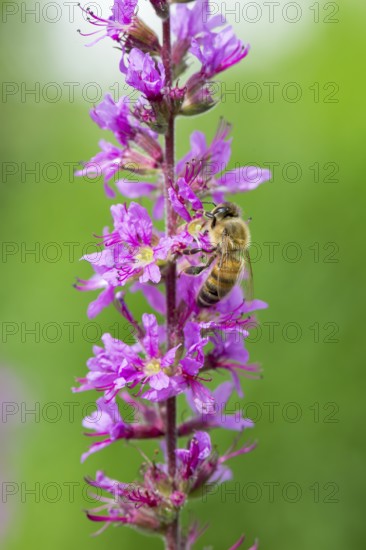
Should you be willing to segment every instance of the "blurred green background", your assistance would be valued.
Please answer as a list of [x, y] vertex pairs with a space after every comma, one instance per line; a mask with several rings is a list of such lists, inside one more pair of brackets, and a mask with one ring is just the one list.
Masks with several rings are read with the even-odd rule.
[[[276, 163], [273, 180], [251, 193], [236, 198], [252, 218], [253, 252], [256, 296], [269, 302], [270, 308], [260, 313], [261, 328], [248, 344], [252, 359], [263, 364], [263, 380], [244, 380], [246, 413], [258, 421], [250, 435], [260, 441], [255, 453], [231, 461], [235, 479], [205, 502], [193, 501], [184, 519], [197, 516], [211, 527], [196, 546], [226, 550], [245, 531], [250, 542], [258, 536], [261, 549], [293, 550], [358, 548], [365, 537], [363, 472], [364, 468], [364, 356], [361, 350], [364, 279], [363, 236], [358, 224], [364, 215], [365, 188], [362, 181], [365, 125], [362, 111], [365, 81], [361, 55], [366, 43], [364, 30], [365, 8], [362, 3], [347, 4], [302, 2], [302, 17], [294, 24], [285, 20], [280, 9], [272, 25], [262, 1], [262, 17], [256, 24], [239, 19], [238, 34], [253, 45], [247, 60], [223, 77], [226, 89], [240, 91], [241, 99], [227, 93], [220, 107], [200, 118], [178, 120], [177, 157], [186, 153], [190, 131], [198, 127], [212, 137], [220, 114], [233, 123], [233, 153], [230, 165]], [[76, 276], [89, 276], [90, 268], [77, 260], [109, 221], [109, 205], [100, 183], [69, 177], [70, 164], [94, 155], [101, 133], [88, 118], [93, 89], [83, 98], [80, 91], [85, 83], [96, 82], [105, 91], [119, 81], [118, 55], [107, 41], [88, 50], [75, 31], [79, 21], [70, 22], [63, 3], [59, 22], [52, 7], [38, 17], [22, 13], [22, 3], [2, 3], [3, 24], [0, 53], [3, 81], [1, 124], [2, 175], [1, 196], [2, 284], [0, 288], [2, 340], [0, 381], [3, 407], [1, 474], [2, 492], [0, 531], [5, 550], [79, 548], [161, 549], [159, 538], [148, 539], [128, 528], [109, 529], [96, 539], [89, 536], [97, 527], [86, 520], [82, 510], [93, 506], [86, 497], [83, 477], [103, 468], [113, 478], [133, 482], [141, 459], [137, 449], [119, 442], [79, 464], [88, 442], [82, 434], [81, 417], [90, 411], [93, 394], [71, 395], [74, 377], [85, 374], [85, 363], [101, 333], [119, 322], [117, 312], [110, 308], [89, 324], [85, 310], [93, 295], [77, 293], [71, 286]], [[215, 431], [213, 437], [221, 452], [229, 447], [233, 434]], [[137, 294], [130, 301], [139, 316], [146, 306]], [[140, 446], [150, 457], [156, 445], [143, 442]], [[68, 96], [69, 82], [79, 82], [74, 98]], [[38, 89], [38, 96], [24, 95], [25, 87]], [[270, 85], [274, 91], [273, 102], [269, 95]], [[37, 174], [25, 174], [33, 166]]]

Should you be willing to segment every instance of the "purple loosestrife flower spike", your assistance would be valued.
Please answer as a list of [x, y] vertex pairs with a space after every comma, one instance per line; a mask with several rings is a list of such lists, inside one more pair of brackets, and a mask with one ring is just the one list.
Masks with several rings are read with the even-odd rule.
[[[240, 458], [255, 449], [256, 443], [238, 443], [255, 425], [230, 406], [232, 395], [243, 397], [242, 376], [258, 378], [261, 367], [251, 362], [245, 342], [256, 323], [255, 312], [268, 306], [262, 300], [253, 299], [237, 283], [225, 298], [217, 300], [211, 307], [200, 308], [197, 297], [204, 282], [219, 296], [211, 265], [220, 268], [225, 251], [235, 250], [235, 240], [228, 229], [213, 237], [212, 229], [220, 225], [218, 214], [205, 212], [208, 204], [225, 203], [227, 196], [251, 191], [271, 178], [270, 171], [253, 166], [230, 168], [231, 146], [230, 125], [222, 119], [211, 141], [197, 129], [190, 137], [190, 149], [179, 161], [175, 162], [175, 118], [179, 115], [193, 115], [207, 111], [217, 102], [213, 78], [243, 59], [249, 51], [222, 17], [214, 14], [209, 0], [193, 0], [172, 6], [168, 0], [149, 0], [162, 24], [162, 42], [142, 20], [137, 0], [114, 0], [109, 17], [104, 18], [90, 10], [85, 10], [98, 40], [109, 36], [121, 52], [120, 71], [135, 94], [114, 99], [109, 95], [91, 109], [90, 116], [100, 129], [109, 133], [109, 141], [99, 141], [100, 150], [76, 172], [80, 177], [102, 176], [106, 195], [114, 200], [118, 191], [123, 197], [111, 206], [112, 225], [98, 234], [99, 251], [82, 256], [94, 270], [89, 279], [78, 279], [75, 286], [79, 291], [100, 291], [89, 304], [87, 315], [92, 319], [110, 305], [129, 335], [104, 333], [87, 362], [87, 373], [78, 379], [74, 392], [95, 392], [97, 409], [82, 422], [90, 443], [81, 457], [84, 462], [92, 453], [102, 464], [105, 448], [117, 449], [132, 439], [143, 457], [137, 481], [121, 482], [108, 477], [102, 470], [86, 480], [96, 493], [103, 492], [99, 507], [87, 512], [87, 517], [102, 526], [98, 534], [112, 524], [131, 526], [149, 534], [158, 534], [164, 539], [166, 550], [191, 550], [207, 527], [200, 528], [196, 520], [189, 526], [181, 525], [180, 514], [191, 498], [233, 477], [226, 461]], [[224, 453], [215, 444], [214, 435], [217, 428], [236, 432], [235, 444]], [[178, 395], [187, 400], [192, 413], [178, 423]], [[144, 454], [143, 442], [146, 438], [159, 442], [162, 453]], [[200, 62], [200, 69], [185, 81], [183, 75], [194, 57]], [[138, 296], [148, 309], [136, 316], [133, 305]], [[241, 547], [246, 539], [238, 532], [231, 550]], [[162, 218], [166, 224], [164, 229], [154, 221]], [[249, 549], [258, 550], [257, 542]]]

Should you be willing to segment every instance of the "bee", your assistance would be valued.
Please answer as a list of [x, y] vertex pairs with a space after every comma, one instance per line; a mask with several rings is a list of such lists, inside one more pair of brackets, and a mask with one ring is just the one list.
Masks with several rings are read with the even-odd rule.
[[[246, 274], [246, 299], [250, 300], [252, 292], [252, 271], [248, 249], [250, 244], [250, 232], [247, 223], [242, 219], [239, 207], [233, 203], [225, 202], [217, 206], [210, 212], [205, 212], [205, 216], [210, 220], [208, 232], [212, 247], [209, 260], [205, 265], [191, 266], [183, 272], [192, 275], [198, 275], [204, 270], [210, 268], [210, 272], [199, 290], [197, 297], [197, 304], [202, 308], [211, 307], [227, 296], [240, 279]], [[191, 249], [185, 254], [194, 254], [203, 250], [202, 249]]]

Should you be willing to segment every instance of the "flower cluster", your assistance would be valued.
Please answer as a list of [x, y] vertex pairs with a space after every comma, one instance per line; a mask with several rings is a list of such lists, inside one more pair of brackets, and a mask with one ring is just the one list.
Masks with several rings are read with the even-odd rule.
[[[109, 17], [103, 18], [89, 10], [85, 10], [97, 39], [110, 38], [120, 51], [119, 69], [127, 84], [138, 93], [137, 102], [125, 96], [116, 101], [109, 95], [91, 110], [91, 119], [102, 129], [113, 135], [114, 142], [100, 141], [100, 150], [76, 173], [102, 175], [107, 196], [114, 199], [119, 192], [124, 198], [111, 206], [112, 225], [100, 232], [101, 251], [83, 256], [95, 273], [87, 280], [78, 279], [75, 287], [81, 291], [100, 290], [88, 308], [88, 317], [93, 318], [113, 302], [117, 311], [133, 327], [134, 341], [128, 343], [106, 333], [88, 361], [86, 375], [78, 380], [74, 392], [94, 391], [98, 393], [96, 411], [82, 422], [93, 441], [82, 460], [118, 441], [156, 439], [160, 441], [165, 460], [160, 464], [146, 457], [137, 482], [127, 484], [110, 479], [101, 471], [87, 483], [106, 494], [101, 507], [87, 513], [90, 520], [103, 523], [103, 529], [112, 523], [121, 523], [159, 534], [167, 540], [167, 547], [177, 550], [190, 550], [203, 530], [195, 523], [185, 529], [178, 526], [179, 513], [191, 496], [202, 493], [209, 484], [220, 483], [232, 477], [225, 461], [251, 451], [256, 444], [246, 444], [221, 456], [212, 444], [209, 432], [216, 427], [240, 433], [254, 426], [250, 419], [226, 412], [226, 407], [234, 391], [242, 398], [241, 375], [258, 377], [259, 367], [250, 363], [245, 341], [256, 322], [254, 312], [267, 307], [263, 301], [251, 299], [249, 291], [238, 286], [239, 276], [250, 278], [248, 247], [250, 243], [249, 228], [227, 196], [252, 190], [271, 178], [269, 171], [252, 166], [228, 169], [231, 153], [230, 124], [221, 119], [211, 142], [200, 131], [193, 132], [188, 153], [174, 164], [174, 120], [178, 115], [189, 116], [206, 111], [216, 103], [210, 85], [213, 78], [245, 58], [249, 51], [220, 16], [211, 15], [208, 0], [196, 0], [171, 6], [167, 0], [149, 0], [163, 24], [163, 41], [140, 19], [138, 0], [115, 0]], [[177, 396], [185, 396], [192, 414], [180, 423], [176, 421]], [[222, 222], [226, 216], [238, 219], [240, 236], [236, 242]], [[132, 312], [131, 305], [137, 296], [146, 303], [150, 311], [137, 318]], [[199, 63], [198, 71], [181, 83], [191, 57]], [[212, 298], [204, 308], [198, 297], [205, 287]], [[133, 421], [120, 413], [120, 404], [134, 412]], [[178, 437], [188, 438], [185, 448], [175, 444]], [[150, 199], [152, 208], [143, 207], [137, 199]], [[215, 204], [209, 213], [204, 211], [207, 199]], [[229, 550], [237, 549], [244, 541], [243, 535]], [[218, 371], [227, 379], [216, 385]], [[165, 232], [155, 221], [165, 218]]]
[[231, 471], [224, 463], [232, 457], [250, 452], [254, 446], [245, 446], [234, 453], [229, 453], [220, 457], [212, 447], [210, 435], [205, 432], [197, 431], [190, 439], [186, 448], [178, 448], [175, 452], [177, 462], [176, 485], [174, 492], [170, 492], [170, 482], [165, 456], [165, 462], [161, 464], [150, 461], [142, 465], [142, 479], [139, 483], [127, 484], [108, 478], [102, 471], [98, 471], [95, 480], [88, 478], [87, 482], [92, 486], [108, 493], [109, 497], [103, 499], [105, 504], [97, 510], [100, 512], [105, 510], [104, 515], [97, 515], [92, 512], [88, 512], [88, 517], [94, 521], [110, 523], [119, 522], [151, 529], [162, 533], [177, 512], [185, 503], [188, 497], [209, 489], [209, 485], [222, 483], [231, 479]]

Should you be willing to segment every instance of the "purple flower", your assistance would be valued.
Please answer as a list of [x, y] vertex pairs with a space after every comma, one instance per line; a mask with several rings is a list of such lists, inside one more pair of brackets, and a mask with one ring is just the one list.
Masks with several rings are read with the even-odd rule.
[[[231, 479], [232, 473], [227, 467], [223, 465], [229, 459], [239, 455], [248, 453], [255, 448], [255, 444], [245, 446], [220, 458], [218, 454], [212, 449], [211, 439], [208, 433], [201, 431], [196, 431], [192, 438], [189, 440], [185, 449], [179, 448], [175, 451], [177, 462], [177, 479], [180, 481], [179, 486], [188, 494], [196, 495], [201, 494], [204, 486], [222, 483]], [[165, 456], [166, 454], [166, 445], [162, 444]]]
[[104, 32], [104, 34], [95, 41], [92, 45], [96, 42], [108, 36], [114, 40], [119, 42], [128, 29], [128, 28], [132, 21], [138, 0], [115, 0], [112, 9], [112, 14], [107, 20], [98, 16], [89, 8], [86, 10], [82, 8], [83, 11], [87, 14], [89, 23], [101, 29], [88, 34], [81, 34], [84, 36], [90, 36]]
[[[186, 493], [180, 490], [169, 491], [170, 482], [166, 464], [149, 463], [143, 467], [143, 479], [137, 483], [121, 483], [108, 477], [102, 472], [98, 470], [95, 481], [88, 477], [87, 481], [92, 487], [105, 492], [111, 496], [99, 498], [103, 504], [93, 512], [87, 512], [88, 518], [97, 522], [105, 522], [105, 526], [115, 522], [127, 524], [149, 531], [163, 533], [167, 522], [186, 502]], [[201, 449], [201, 454], [205, 452]]]
[[[197, 295], [202, 284], [207, 276], [205, 272], [197, 276], [192, 277], [181, 272], [177, 282], [178, 311], [183, 311], [179, 319], [179, 326], [183, 326], [189, 320], [194, 320], [194, 330], [202, 331], [209, 337], [210, 341], [216, 341], [221, 351], [225, 349], [234, 350], [232, 340], [225, 341], [230, 335], [239, 342], [239, 338], [248, 336], [248, 331], [256, 325], [254, 317], [248, 317], [248, 313], [266, 308], [267, 304], [260, 300], [246, 301], [242, 290], [239, 286], [235, 286], [228, 296], [209, 309], [202, 311], [197, 304]], [[135, 284], [132, 291], [141, 290], [151, 307], [159, 313], [165, 315], [166, 309], [164, 296], [157, 287], [143, 284]]]
[[207, 275], [204, 271], [201, 275], [193, 277], [182, 273], [178, 283], [180, 291], [179, 295], [181, 299], [180, 305], [186, 304], [185, 314], [180, 321], [184, 324], [189, 317], [194, 318], [199, 325], [201, 331], [210, 337], [217, 333], [219, 335], [224, 334], [235, 333], [240, 334], [245, 337], [248, 336], [248, 331], [253, 325], [253, 320], [246, 315], [256, 309], [262, 309], [268, 306], [264, 302], [255, 300], [251, 302], [247, 302], [244, 298], [243, 291], [239, 286], [235, 286], [227, 297], [220, 301], [214, 306], [207, 311], [203, 311], [197, 304], [197, 295], [201, 286]]
[[180, 360], [178, 368], [173, 376], [169, 380], [169, 384], [159, 387], [153, 387], [141, 396], [153, 402], [158, 402], [180, 394], [185, 391], [190, 390], [194, 402], [197, 410], [201, 411], [206, 407], [208, 409], [213, 398], [210, 390], [202, 384], [203, 379], [199, 377], [199, 372], [202, 368], [204, 364], [204, 356], [203, 349], [209, 340], [201, 336], [200, 326], [195, 323], [189, 321], [184, 328], [184, 345], [186, 352], [185, 356]]
[[[191, 151], [177, 163], [176, 171], [178, 175], [186, 177], [187, 169], [194, 173], [189, 179], [189, 186], [191, 194], [190, 199], [191, 205], [193, 201], [192, 193], [196, 196], [197, 200], [211, 194], [216, 203], [224, 202], [226, 193], [232, 194], [246, 192], [254, 189], [271, 178], [270, 170], [251, 166], [244, 166], [227, 172], [218, 177], [215, 176], [224, 171], [230, 159], [231, 153], [231, 141], [228, 137], [232, 126], [222, 120], [211, 144], [208, 145], [204, 134], [195, 130], [191, 136]], [[180, 208], [179, 214], [187, 221], [187, 216], [182, 207], [186, 205], [186, 201]]]
[[[245, 301], [240, 287], [235, 287], [226, 299], [220, 301], [217, 305], [202, 313], [196, 302], [196, 297], [205, 275], [190, 277], [182, 274], [178, 280], [178, 295], [180, 299], [178, 310], [185, 306], [184, 314], [178, 323], [186, 326], [186, 334], [197, 338], [198, 348], [202, 351], [207, 342], [207, 337], [213, 346], [202, 364], [202, 353], [199, 354], [198, 361], [192, 363], [197, 368], [192, 372], [197, 376], [200, 371], [223, 369], [229, 372], [232, 376], [238, 395], [243, 396], [238, 373], [245, 373], [249, 376], [256, 376], [259, 371], [258, 365], [248, 363], [249, 354], [244, 345], [244, 339], [255, 325], [255, 319], [247, 315], [253, 311], [268, 307], [265, 302], [258, 300], [250, 302]], [[203, 414], [215, 411], [215, 398], [208, 389], [204, 387], [198, 379], [191, 378], [187, 369], [183, 369], [181, 378], [175, 379], [175, 392], [170, 388], [169, 396], [188, 390], [193, 392], [192, 399], [196, 401], [195, 410]], [[149, 285], [136, 284], [134, 290], [142, 290], [151, 307], [161, 314], [165, 315], [165, 304], [164, 297], [157, 288]], [[192, 345], [187, 353], [188, 357], [194, 351], [195, 345], [187, 338], [184, 346]], [[153, 400], [158, 400], [156, 392], [149, 391], [144, 397]], [[188, 367], [191, 361], [183, 359], [181, 365]], [[211, 420], [211, 425], [219, 426], [214, 416]], [[193, 427], [188, 423], [182, 430], [189, 430]], [[192, 317], [196, 322], [187, 322]], [[205, 421], [210, 422], [207, 417]]]
[[83, 420], [83, 425], [85, 428], [93, 430], [96, 433], [87, 435], [104, 436], [109, 436], [105, 439], [92, 444], [88, 451], [82, 455], [82, 462], [91, 454], [109, 445], [114, 441], [128, 436], [129, 428], [123, 421], [120, 415], [117, 404], [114, 402], [107, 403], [103, 398], [97, 399], [97, 410]]
[[138, 0], [114, 0], [114, 4], [112, 8], [113, 18], [114, 21], [124, 24], [130, 23], [135, 12], [136, 7], [138, 3]]
[[87, 452], [82, 455], [82, 463], [91, 454], [103, 449], [118, 440], [123, 439], [127, 440], [132, 439], [144, 439], [157, 438], [164, 434], [164, 428], [161, 420], [154, 409], [144, 406], [139, 403], [137, 408], [137, 402], [130, 398], [128, 394], [121, 394], [125, 403], [133, 405], [133, 410], [141, 411], [146, 423], [137, 423], [138, 419], [132, 424], [125, 423], [121, 417], [117, 403], [113, 400], [108, 402], [102, 397], [97, 400], [97, 410], [83, 420], [83, 426], [96, 432], [85, 434], [92, 437], [102, 437], [105, 439], [93, 443]]
[[177, 174], [184, 174], [186, 169], [186, 164], [194, 161], [198, 167], [195, 174], [195, 181], [201, 176], [205, 168], [206, 170], [205, 176], [212, 176], [224, 170], [231, 156], [231, 139], [228, 139], [231, 129], [231, 125], [221, 119], [218, 128], [210, 145], [207, 144], [205, 134], [199, 131], [194, 131], [191, 135], [190, 143], [191, 149], [188, 154], [183, 157], [177, 164], [176, 168]]
[[87, 312], [89, 318], [94, 318], [106, 307], [112, 303], [114, 299], [114, 287], [107, 282], [103, 277], [103, 273], [106, 273], [106, 268], [100, 268], [96, 265], [92, 265], [96, 273], [88, 280], [77, 279], [77, 283], [74, 285], [77, 290], [84, 291], [103, 289], [96, 300], [89, 304]]
[[100, 128], [112, 131], [119, 142], [124, 146], [128, 146], [129, 142], [133, 141], [152, 157], [159, 161], [162, 161], [162, 151], [157, 139], [157, 134], [148, 128], [142, 126], [138, 120], [131, 111], [129, 98], [125, 96], [121, 97], [117, 104], [108, 93], [102, 102], [91, 110], [90, 114], [93, 121], [97, 123]]
[[186, 206], [187, 202], [191, 206], [194, 211], [202, 211], [203, 207], [202, 203], [192, 190], [189, 181], [182, 177], [177, 180], [176, 184], [176, 188], [169, 188], [169, 197], [172, 203], [174, 209], [185, 221], [190, 222], [191, 220], [191, 216]]
[[[137, 203], [132, 202], [129, 206], [119, 204], [111, 207], [111, 211], [114, 221], [114, 231], [108, 236], [103, 239], [108, 251], [113, 252], [115, 262], [108, 274], [110, 279], [115, 282], [115, 286], [122, 286], [132, 277], [139, 277], [140, 282], [146, 282], [150, 280], [155, 283], [159, 282], [161, 277], [160, 270], [157, 264], [160, 260], [166, 260], [171, 246], [171, 241], [167, 238], [161, 238], [154, 232], [152, 222], [146, 209]], [[94, 261], [89, 255], [88, 260]]]
[[[103, 129], [112, 131], [119, 142], [124, 147], [122, 150], [107, 142], [101, 140], [100, 145], [102, 150], [88, 162], [84, 164], [84, 169], [75, 173], [76, 175], [91, 176], [97, 177], [103, 173], [105, 184], [106, 194], [112, 198], [116, 195], [107, 183], [121, 170], [126, 170], [130, 172], [143, 174], [153, 172], [159, 168], [163, 159], [163, 153], [157, 139], [157, 134], [148, 128], [142, 126], [139, 121], [131, 112], [129, 99], [123, 96], [116, 104], [111, 96], [107, 94], [104, 100], [90, 111], [91, 118]], [[121, 180], [115, 183], [121, 193], [131, 198], [140, 196], [155, 189], [155, 185], [137, 181]], [[133, 148], [131, 144], [139, 147], [143, 153]]]
[[192, 361], [188, 358], [185, 361], [181, 361], [182, 372], [170, 378], [169, 383], [166, 387], [154, 388], [150, 389], [142, 394], [142, 398], [146, 399], [152, 402], [160, 402], [172, 397], [176, 396], [190, 389], [197, 408], [199, 410], [205, 407], [209, 408], [212, 397], [211, 392], [199, 381], [198, 376], [199, 369], [203, 366], [194, 360]]
[[107, 196], [114, 197], [115, 193], [108, 184], [111, 179], [123, 166], [123, 153], [120, 149], [102, 139], [99, 143], [101, 151], [84, 164], [83, 169], [76, 172], [75, 176], [83, 176], [88, 178], [92, 177], [96, 178], [102, 174], [104, 178], [104, 187]]
[[[98, 498], [104, 503], [94, 511], [97, 513], [87, 512], [87, 515], [90, 520], [98, 522], [105, 522], [105, 527], [112, 523], [117, 522], [130, 525], [152, 531], [158, 531], [160, 527], [160, 523], [159, 514], [152, 513], [152, 510], [169, 506], [172, 507], [172, 503], [157, 490], [146, 485], [146, 483], [139, 484], [135, 483], [127, 484], [108, 478], [102, 471], [98, 471], [95, 480], [88, 478], [87, 481], [92, 487], [106, 492], [111, 496]], [[104, 515], [96, 514], [103, 511]]]
[[246, 454], [253, 451], [256, 447], [256, 443], [252, 443], [254, 444], [245, 445], [237, 450], [224, 455], [219, 458], [219, 463], [222, 464], [224, 463], [228, 460], [235, 457], [240, 456], [243, 454]]
[[197, 0], [191, 7], [181, 4], [176, 5], [175, 12], [172, 16], [172, 30], [178, 41], [191, 41], [191, 39], [208, 30], [213, 30], [214, 28], [223, 24], [223, 20], [221, 15], [213, 16], [210, 15], [211, 8], [209, 0]]
[[[180, 344], [162, 354], [159, 344], [159, 329], [155, 316], [151, 314], [144, 314], [142, 318], [143, 329], [145, 336], [137, 344], [130, 346], [118, 340], [113, 339], [111, 335], [105, 334], [102, 339], [105, 347], [94, 346], [94, 357], [87, 362], [89, 372], [85, 378], [79, 379], [81, 386], [73, 391], [79, 391], [94, 389], [105, 392], [105, 398], [109, 401], [114, 398], [121, 389], [127, 386], [132, 388], [139, 384], [143, 387], [148, 384], [150, 388], [141, 396], [153, 402], [161, 401], [189, 390], [196, 411], [209, 414], [212, 409], [213, 395], [201, 382], [198, 375], [204, 363], [204, 356], [203, 349], [209, 339], [201, 337], [199, 325], [191, 322], [187, 323], [184, 330], [186, 354], [175, 368], [177, 350]], [[124, 430], [118, 438], [149, 437], [152, 432], [129, 431], [124, 426]], [[162, 427], [155, 422], [156, 436]], [[213, 420], [214, 425], [219, 425], [218, 421]], [[107, 420], [104, 414], [103, 420]], [[118, 425], [118, 431], [122, 426]]]
[[155, 185], [153, 183], [138, 181], [132, 181], [125, 179], [120, 180], [116, 181], [116, 186], [120, 192], [124, 197], [131, 198], [135, 198], [150, 196], [155, 189]]
[[[177, 282], [179, 302], [177, 303], [185, 303], [190, 313], [195, 302], [195, 294], [198, 289], [197, 280], [203, 279], [201, 275], [193, 278], [183, 274], [179, 277]], [[160, 291], [158, 287], [147, 284], [141, 284], [137, 283], [130, 289], [133, 291], [141, 290], [150, 306], [156, 311], [162, 315], [166, 315], [166, 303], [164, 294]], [[184, 317], [184, 322], [191, 316], [188, 315]]]
[[132, 181], [128, 179], [121, 179], [116, 181], [116, 186], [120, 193], [125, 197], [134, 199], [136, 198], [149, 197], [153, 202], [152, 214], [154, 219], [162, 219], [164, 212], [164, 197], [161, 183], [159, 180], [155, 182], [146, 182], [135, 179]]
[[233, 392], [234, 387], [231, 382], [223, 382], [213, 393], [213, 399], [207, 408], [205, 408], [201, 411], [198, 410], [190, 393], [186, 395], [189, 404], [195, 415], [179, 426], [178, 431], [179, 435], [184, 435], [188, 434], [193, 430], [205, 430], [213, 428], [222, 428], [230, 430], [239, 431], [253, 427], [253, 421], [242, 417], [240, 410], [232, 414], [227, 414], [226, 409], [227, 403]]
[[[115, 197], [115, 193], [109, 185], [110, 180], [121, 170], [126, 170], [133, 173], [143, 174], [154, 173], [160, 166], [160, 161], [153, 157], [144, 155], [138, 151], [127, 147], [121, 149], [108, 142], [101, 140], [99, 144], [102, 150], [89, 160], [83, 164], [83, 169], [76, 172], [75, 175], [86, 177], [87, 179], [96, 178], [103, 174], [106, 195], [111, 198]], [[124, 180], [120, 180], [115, 184], [123, 190]], [[135, 182], [129, 182], [128, 188], [132, 189], [135, 185]]]
[[170, 349], [165, 353], [160, 352], [158, 324], [155, 316], [151, 314], [143, 314], [142, 319], [143, 330], [145, 335], [136, 345], [130, 346], [118, 340], [113, 339], [110, 334], [105, 334], [102, 338], [105, 348], [95, 346], [94, 351], [95, 356], [88, 361], [89, 372], [85, 378], [78, 381], [82, 384], [76, 391], [83, 391], [93, 389], [105, 392], [105, 398], [109, 401], [114, 398], [121, 389], [127, 386], [132, 388], [139, 384], [143, 386], [147, 384], [157, 393], [168, 389], [174, 376], [174, 366], [177, 350], [180, 345]]
[[148, 100], [157, 100], [161, 98], [163, 90], [165, 86], [165, 72], [163, 64], [160, 62], [156, 62], [148, 53], [144, 53], [140, 50], [136, 48], [131, 50], [126, 63], [123, 55], [120, 65], [121, 72], [126, 75], [125, 79], [126, 83], [138, 90], [145, 95]]
[[114, 398], [119, 391], [126, 386], [127, 381], [126, 377], [129, 371], [123, 369], [135, 358], [137, 353], [140, 348], [138, 344], [134, 346], [130, 346], [114, 338], [109, 334], [105, 334], [101, 337], [105, 348], [98, 346], [93, 347], [94, 356], [88, 360], [87, 364], [89, 371], [85, 378], [77, 379], [81, 383], [80, 387], [73, 389], [76, 392], [84, 391], [94, 389], [98, 391], [104, 391], [106, 399], [109, 401]]
[[159, 183], [140, 181], [137, 178], [132, 181], [125, 179], [116, 180], [116, 186], [119, 192], [125, 197], [132, 199], [143, 197], [150, 197], [153, 202], [152, 214], [155, 220], [161, 220], [164, 214], [164, 197]]
[[112, 7], [112, 15], [107, 19], [98, 16], [89, 8], [81, 10], [87, 14], [87, 19], [93, 26], [98, 28], [98, 30], [86, 34], [79, 31], [82, 36], [91, 36], [101, 34], [95, 41], [87, 46], [91, 46], [105, 37], [109, 37], [120, 44], [125, 52], [129, 52], [132, 48], [137, 47], [144, 51], [159, 54], [161, 50], [158, 38], [154, 31], [145, 24], [135, 13], [138, 0], [114, 0], [114, 4]]
[[172, 49], [172, 58], [175, 75], [178, 76], [187, 69], [186, 55], [189, 51], [198, 58], [202, 65], [201, 70], [190, 77], [186, 84], [185, 96], [179, 113], [190, 116], [202, 113], [212, 108], [217, 102], [214, 97], [213, 91], [208, 80], [237, 62], [247, 55], [249, 48], [244, 46], [235, 36], [232, 27], [228, 26], [218, 32], [213, 32], [215, 28], [226, 24], [225, 18], [221, 15], [211, 15], [212, 6], [208, 0], [197, 0], [191, 9], [184, 5], [177, 5], [175, 14], [172, 19], [172, 24], [173, 31], [177, 38]]
[[201, 72], [207, 80], [242, 60], [249, 53], [249, 46], [245, 46], [235, 35], [232, 26], [227, 26], [218, 33], [210, 32], [206, 32], [201, 38], [192, 40], [190, 51], [202, 64]]
[[231, 334], [237, 339], [248, 336], [250, 329], [255, 327], [256, 323], [254, 316], [248, 316], [248, 314], [256, 310], [264, 309], [268, 307], [266, 303], [260, 300], [247, 301], [244, 297], [244, 293], [240, 286], [235, 286], [227, 297], [219, 302], [211, 309], [212, 313], [212, 318], [208, 320], [203, 319], [200, 324], [201, 329], [212, 336], [216, 334], [227, 337]]
[[197, 431], [187, 445], [187, 449], [176, 449], [176, 455], [178, 460], [177, 471], [177, 476], [181, 481], [181, 485], [188, 494], [196, 495], [201, 494], [205, 485], [209, 485], [222, 483], [231, 479], [231, 472], [227, 467], [222, 465], [225, 460], [232, 457], [228, 455], [224, 460], [219, 458], [218, 454], [212, 451], [211, 439], [208, 433], [201, 431]]
[[[161, 237], [153, 231], [152, 222], [146, 209], [137, 203], [132, 202], [129, 207], [119, 204], [111, 207], [111, 211], [114, 221], [114, 231], [103, 237], [105, 249], [100, 252], [85, 255], [83, 258], [90, 262], [98, 274], [97, 279], [94, 275], [91, 280], [83, 283], [76, 288], [84, 290], [104, 287], [108, 289], [108, 298], [111, 298], [111, 289], [123, 286], [131, 280], [138, 280], [142, 282], [151, 281], [155, 283], [159, 282], [161, 278], [160, 268], [158, 264], [166, 260], [172, 247], [173, 242], [170, 238]], [[103, 305], [104, 299], [99, 301], [97, 305]]]
[[121, 97], [117, 104], [115, 103], [111, 96], [107, 94], [102, 102], [90, 111], [90, 115], [94, 122], [99, 125], [100, 128], [110, 130], [114, 133], [117, 139], [121, 144], [126, 146], [130, 140], [134, 138], [135, 132], [133, 124], [133, 116], [131, 115], [129, 103], [129, 98], [125, 97]]
[[176, 456], [183, 466], [182, 479], [187, 479], [192, 476], [195, 471], [204, 460], [210, 455], [212, 450], [210, 437], [207, 433], [198, 431], [191, 440], [188, 449], [176, 449]]
[[248, 364], [249, 354], [244, 345], [244, 340], [241, 334], [233, 332], [228, 334], [218, 333], [211, 336], [210, 339], [214, 347], [209, 353], [206, 358], [207, 367], [214, 370], [219, 369], [224, 369], [231, 373], [237, 393], [242, 397], [243, 393], [238, 373], [248, 373], [254, 377], [259, 371], [259, 366]]
[[191, 7], [181, 4], [176, 5], [175, 11], [172, 15], [172, 30], [176, 38], [175, 42], [172, 49], [172, 59], [175, 66], [176, 73], [179, 74], [186, 69], [185, 57], [190, 47], [193, 38], [196, 38], [206, 32], [212, 31], [216, 27], [221, 26], [225, 21], [221, 15], [211, 15], [211, 6], [209, 0], [197, 0]]
[[256, 189], [261, 184], [271, 179], [271, 174], [270, 170], [254, 166], [244, 166], [226, 172], [215, 181], [212, 191], [212, 196], [216, 203], [224, 202], [226, 194], [244, 193]]

